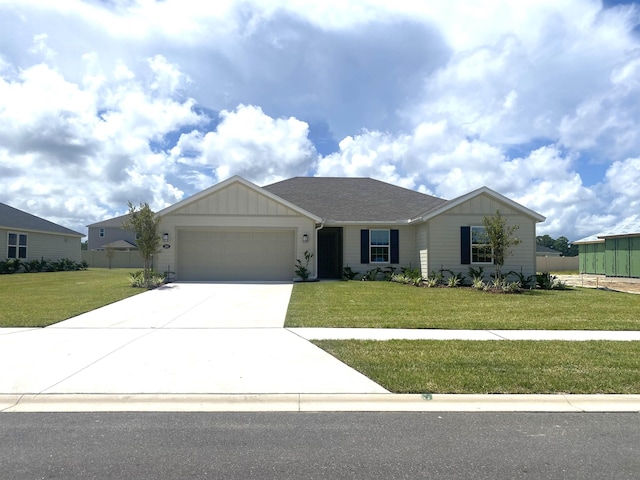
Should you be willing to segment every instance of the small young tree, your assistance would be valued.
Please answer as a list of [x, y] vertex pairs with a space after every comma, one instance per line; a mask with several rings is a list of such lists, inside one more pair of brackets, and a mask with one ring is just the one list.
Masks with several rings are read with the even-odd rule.
[[112, 267], [112, 260], [115, 254], [115, 250], [112, 246], [108, 246], [106, 247], [105, 248], [105, 252], [108, 262], [108, 268], [111, 269]]
[[496, 269], [496, 280], [502, 282], [502, 268], [507, 257], [512, 254], [512, 248], [522, 241], [513, 235], [518, 230], [519, 226], [515, 225], [511, 226], [506, 226], [506, 219], [497, 209], [495, 214], [491, 216], [484, 216], [483, 221], [485, 230], [487, 237], [487, 243], [492, 248], [495, 267]]
[[156, 216], [147, 203], [142, 203], [136, 208], [130, 200], [128, 203], [129, 211], [129, 218], [123, 223], [122, 228], [135, 232], [136, 236], [136, 243], [144, 261], [144, 282], [148, 287], [151, 274], [151, 265], [153, 256], [159, 251], [161, 240], [158, 234], [158, 229], [160, 218]]

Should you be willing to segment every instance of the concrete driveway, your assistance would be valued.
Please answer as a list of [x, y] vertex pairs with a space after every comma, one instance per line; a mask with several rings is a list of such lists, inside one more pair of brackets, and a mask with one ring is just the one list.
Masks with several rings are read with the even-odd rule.
[[387, 393], [383, 388], [294, 333], [282, 328], [293, 284], [271, 283], [258, 284], [240, 283], [175, 283], [118, 302], [45, 328], [25, 329], [0, 329], [0, 394], [168, 394], [232, 393], [249, 394], [272, 393]]

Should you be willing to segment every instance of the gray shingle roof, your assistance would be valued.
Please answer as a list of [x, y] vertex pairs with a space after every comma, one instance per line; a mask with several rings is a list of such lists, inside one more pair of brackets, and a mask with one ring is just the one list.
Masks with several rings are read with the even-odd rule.
[[415, 218], [446, 203], [446, 200], [369, 178], [315, 177], [295, 177], [262, 187], [266, 190], [326, 220], [347, 221], [357, 221], [394, 222], [398, 220], [406, 220]]
[[77, 232], [49, 221], [23, 211], [0, 202], [0, 228], [43, 232], [77, 236], [84, 236], [84, 234]]

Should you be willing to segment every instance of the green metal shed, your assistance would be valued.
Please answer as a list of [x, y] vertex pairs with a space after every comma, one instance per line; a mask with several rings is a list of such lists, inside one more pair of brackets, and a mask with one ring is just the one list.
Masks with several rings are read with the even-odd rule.
[[608, 232], [590, 236], [575, 242], [579, 248], [579, 263], [581, 272], [589, 274], [601, 274], [614, 277], [640, 277], [640, 216], [635, 216]]
[[596, 243], [591, 243], [579, 244], [579, 266], [580, 272], [590, 274], [598, 274], [605, 275], [605, 241], [601, 241]]

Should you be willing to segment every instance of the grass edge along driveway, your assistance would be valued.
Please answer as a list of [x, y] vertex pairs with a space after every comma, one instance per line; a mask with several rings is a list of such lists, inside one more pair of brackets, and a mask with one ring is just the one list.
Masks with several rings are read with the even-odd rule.
[[22, 273], [6, 275], [0, 275], [0, 327], [40, 327], [47, 326], [140, 293], [147, 290], [129, 287], [129, 274], [138, 269], [105, 269], [91, 268], [85, 271]]
[[496, 294], [464, 288], [429, 288], [408, 286], [390, 282], [335, 281], [329, 282], [298, 283], [294, 285], [285, 323], [287, 327], [416, 328], [506, 330], [512, 329], [575, 330], [640, 330], [640, 295], [583, 288], [550, 291], [534, 290], [518, 294]]
[[379, 341], [347, 340], [320, 340], [313, 343], [390, 391], [396, 393], [519, 394], [640, 394], [640, 342], [589, 341], [585, 342], [551, 341], [475, 341], [401, 340]]

